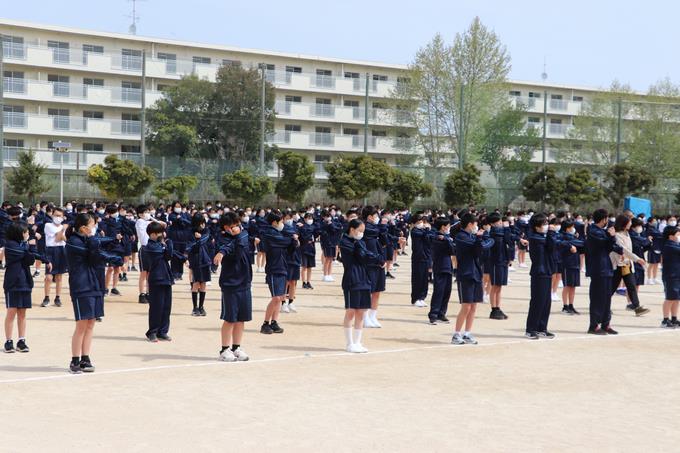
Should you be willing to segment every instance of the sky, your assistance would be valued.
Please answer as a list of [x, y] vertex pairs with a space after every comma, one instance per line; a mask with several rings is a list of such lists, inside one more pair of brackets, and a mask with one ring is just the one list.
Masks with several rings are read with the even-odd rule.
[[[545, 59], [549, 83], [607, 88], [614, 79], [629, 84], [637, 91], [646, 91], [651, 84], [666, 77], [680, 83], [680, 61], [678, 57], [680, 2], [652, 0], [645, 1], [577, 0], [557, 2], [513, 0], [341, 0], [337, 1], [319, 0], [140, 0], [137, 4], [139, 35], [268, 50], [389, 63], [409, 64], [417, 51], [438, 32], [449, 42], [466, 29], [475, 16], [496, 32], [509, 51], [512, 61], [511, 80], [540, 81]], [[127, 34], [132, 6], [131, 0], [3, 0], [0, 17], [4, 18]]]

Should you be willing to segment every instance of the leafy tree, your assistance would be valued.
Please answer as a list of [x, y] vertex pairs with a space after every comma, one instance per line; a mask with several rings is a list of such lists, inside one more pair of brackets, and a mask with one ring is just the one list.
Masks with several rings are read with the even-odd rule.
[[177, 176], [169, 178], [157, 185], [154, 190], [154, 196], [160, 199], [166, 199], [171, 196], [174, 195], [176, 199], [183, 203], [189, 202], [188, 192], [197, 187], [199, 180], [194, 176], [184, 176]]
[[115, 155], [108, 155], [105, 159], [103, 164], [97, 164], [90, 166], [87, 172], [87, 182], [98, 187], [107, 197], [118, 200], [135, 198], [143, 194], [155, 179], [153, 172], [149, 167], [142, 167], [129, 160], [121, 160]]
[[635, 196], [648, 193], [656, 183], [656, 176], [652, 173], [644, 168], [636, 167], [628, 163], [622, 163], [613, 166], [607, 169], [605, 177], [605, 195], [610, 201], [614, 207], [618, 209], [622, 207], [624, 198], [629, 195]]
[[245, 204], [255, 204], [266, 195], [272, 192], [272, 183], [269, 177], [263, 176], [255, 176], [249, 170], [242, 169], [231, 173], [225, 173], [223, 176], [221, 189], [227, 199], [233, 199]]
[[565, 194], [565, 184], [564, 180], [558, 177], [552, 167], [546, 167], [545, 170], [541, 168], [537, 169], [525, 177], [522, 184], [522, 191], [525, 198], [530, 201], [539, 202], [543, 202], [548, 205], [555, 207], [561, 204]]
[[42, 179], [48, 167], [35, 161], [35, 153], [31, 148], [26, 152], [22, 151], [17, 154], [18, 164], [7, 176], [8, 185], [12, 192], [19, 196], [26, 195], [32, 204], [35, 200], [36, 195], [46, 192], [52, 187]]
[[[223, 65], [218, 70], [215, 84], [194, 75], [182, 78], [178, 84], [168, 89], [164, 97], [147, 111], [148, 123], [147, 142], [150, 152], [161, 155], [173, 155], [181, 157], [200, 157], [235, 160], [251, 164], [259, 160], [261, 118], [261, 77], [258, 69], [246, 69], [233, 65]], [[273, 133], [275, 95], [273, 86], [266, 81], [265, 98], [265, 134]], [[266, 158], [269, 162], [273, 157], [273, 148], [266, 145]]]
[[481, 185], [480, 181], [481, 171], [473, 165], [468, 163], [464, 165], [462, 169], [453, 171], [446, 179], [444, 187], [444, 199], [449, 206], [475, 205], [484, 201], [486, 194], [486, 189]]
[[333, 198], [348, 200], [359, 200], [368, 196], [372, 191], [386, 188], [390, 185], [391, 168], [385, 163], [364, 155], [352, 157], [341, 157], [332, 162], [326, 164], [325, 168], [328, 174], [327, 194]]
[[564, 202], [573, 207], [580, 207], [586, 204], [593, 203], [599, 201], [604, 195], [599, 183], [593, 179], [590, 171], [586, 169], [579, 169], [570, 173], [565, 179], [565, 183]]
[[281, 176], [275, 187], [276, 194], [283, 199], [299, 205], [304, 198], [306, 191], [314, 185], [314, 180], [315, 168], [307, 156], [297, 153], [288, 151], [277, 154], [276, 158], [278, 166], [281, 171]]
[[[428, 165], [435, 167], [441, 165], [445, 159], [467, 160], [467, 152], [472, 146], [473, 132], [479, 130], [484, 123], [503, 102], [507, 102], [504, 86], [510, 69], [510, 57], [499, 37], [476, 17], [465, 32], [456, 35], [451, 45], [446, 44], [439, 33], [424, 47], [419, 50], [403, 79], [404, 83], [398, 84], [392, 95], [393, 101], [410, 107], [416, 112], [412, 116], [417, 132], [416, 138], [425, 155]], [[463, 90], [462, 100], [460, 94], [461, 86]]]
[[431, 196], [433, 192], [433, 188], [431, 184], [425, 183], [420, 175], [414, 173], [410, 173], [399, 170], [393, 170], [392, 176], [392, 180], [387, 189], [389, 195], [388, 204], [391, 208], [395, 208], [400, 209], [405, 208], [409, 208], [417, 197], [424, 197]]
[[525, 128], [524, 108], [508, 108], [499, 111], [484, 124], [476, 142], [477, 150], [481, 162], [487, 165], [496, 178], [502, 170], [518, 171], [519, 164], [529, 164], [534, 152], [541, 143], [535, 128]]

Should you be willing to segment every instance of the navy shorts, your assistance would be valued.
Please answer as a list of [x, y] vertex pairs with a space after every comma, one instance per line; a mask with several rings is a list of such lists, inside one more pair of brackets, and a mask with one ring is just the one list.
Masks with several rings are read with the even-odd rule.
[[369, 290], [344, 290], [343, 293], [344, 295], [345, 309], [370, 309], [371, 305], [371, 295]]
[[460, 303], [481, 303], [483, 300], [483, 287], [482, 283], [472, 280], [458, 280], [457, 283], [458, 295]]
[[642, 286], [644, 285], [645, 277], [645, 271], [643, 267], [639, 265], [636, 264], [635, 267], [635, 273], [634, 271], [636, 282], [636, 286]]
[[661, 254], [657, 253], [653, 250], [649, 250], [648, 253], [648, 260], [647, 260], [649, 264], [653, 264], [660, 263], [661, 259]]
[[287, 280], [289, 281], [296, 280], [294, 281], [300, 280], [300, 266], [288, 266], [287, 271]]
[[230, 323], [239, 322], [247, 322], [252, 320], [252, 300], [251, 289], [249, 288], [241, 291], [231, 292], [222, 291], [222, 305], [220, 319]]
[[[111, 254], [117, 256], [121, 259], [121, 262], [123, 262], [126, 256], [124, 251], [116, 250], [117, 251], [108, 252]], [[110, 262], [108, 262], [107, 265], [107, 267], [113, 268], [117, 267], [121, 267], [115, 265]]]
[[71, 298], [73, 306], [75, 318], [76, 321], [89, 320], [104, 316], [104, 305], [103, 296], [89, 296], [87, 297]]
[[312, 268], [316, 267], [315, 256], [313, 255], [308, 255], [302, 254], [301, 267], [306, 268]]
[[33, 308], [32, 307], [31, 291], [10, 291], [5, 293], [6, 308], [27, 309]]
[[287, 277], [286, 275], [280, 274], [271, 275], [267, 274], [266, 276], [266, 280], [272, 297], [286, 296]]
[[564, 268], [563, 263], [561, 262], [556, 262], [556, 271], [553, 273], [557, 274], [561, 274], [563, 272]]
[[368, 275], [371, 285], [370, 293], [380, 292], [384, 292], [386, 287], [386, 276], [385, 269], [373, 267], [369, 267], [367, 270]]
[[508, 265], [492, 265], [490, 269], [490, 281], [492, 286], [506, 286], [508, 283]]
[[486, 260], [482, 262], [483, 273], [486, 274], [490, 274], [492, 265], [487, 261]]
[[673, 301], [676, 300], [680, 300], [680, 278], [673, 279], [663, 279], [665, 295], [665, 299]]
[[46, 247], [45, 253], [46, 257], [51, 265], [51, 270], [47, 273], [50, 275], [57, 275], [64, 274], [68, 272], [67, 260], [65, 251], [65, 247], [61, 246], [56, 246], [54, 247]]
[[196, 283], [211, 282], [211, 275], [210, 266], [201, 267], [196, 269], [192, 269], [192, 282]]
[[332, 246], [328, 246], [330, 247], [323, 247], [323, 256], [329, 258], [335, 258], [336, 254], [336, 247]]
[[563, 269], [562, 274], [562, 282], [565, 287], [580, 287], [580, 275], [581, 273], [579, 269]]

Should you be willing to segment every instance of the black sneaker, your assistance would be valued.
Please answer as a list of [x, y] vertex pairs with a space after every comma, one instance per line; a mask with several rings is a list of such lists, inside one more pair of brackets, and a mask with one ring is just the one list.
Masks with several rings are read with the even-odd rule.
[[563, 307], [561, 311], [564, 314], [568, 315], [572, 315], [574, 314], [568, 305], [563, 305]]
[[79, 365], [82, 372], [87, 373], [91, 373], [95, 371], [95, 368], [89, 360], [84, 362], [82, 359]]
[[639, 306], [634, 309], [636, 317], [637, 316], [641, 316], [645, 314], [649, 313], [650, 310], [649, 309], [642, 306]]
[[572, 314], [576, 315], [580, 315], [580, 312], [577, 311], [573, 305], [570, 305], [569, 308], [572, 313]]
[[399, 267], [401, 266], [397, 263], [393, 263], [393, 267]]
[[676, 319], [675, 321], [671, 320], [671, 323], [675, 326], [677, 327], [680, 326], [680, 320], [678, 320]]
[[115, 288], [112, 288], [110, 292], [111, 292], [112, 295], [120, 296], [121, 294], [118, 289], [114, 287]]
[[130, 271], [136, 272], [139, 270], [134, 266], [133, 265], [130, 269]]
[[525, 337], [531, 340], [538, 340], [539, 338], [536, 332], [526, 332], [525, 335]]
[[22, 339], [17, 342], [16, 350], [19, 352], [24, 353], [28, 353], [30, 350], [25, 341], [25, 340]]
[[158, 340], [163, 341], [168, 341], [166, 342], [172, 341], [172, 339], [169, 335], [165, 334], [158, 334], [156, 335], [158, 339]]
[[393, 276], [390, 272], [386, 272], [386, 278], [393, 279], [395, 279], [394, 274]]
[[636, 307], [631, 303], [626, 306], [626, 310], [629, 311], [634, 311]]
[[146, 294], [143, 293], [139, 295], [138, 302], [140, 304], [149, 304], [148, 299]]
[[551, 339], [555, 338], [555, 335], [552, 333], [546, 330], [547, 331], [538, 332], [537, 335], [544, 338]]
[[37, 278], [40, 274], [40, 270], [36, 270], [33, 274], [33, 278]]
[[199, 312], [199, 316], [205, 317], [207, 314], [204, 308], [199, 308], [198, 311]]
[[272, 328], [269, 323], [263, 323], [260, 333], [270, 335], [268, 334], [272, 334], [273, 332]]
[[102, 318], [100, 317], [96, 317], [95, 320], [97, 322], [102, 322]]
[[664, 319], [661, 324], [661, 327], [664, 328], [674, 328], [676, 327], [674, 323], [669, 319]]
[[507, 319], [509, 318], [508, 315], [506, 315], [499, 307], [498, 311], [500, 312], [503, 317], [503, 319]]
[[83, 372], [79, 363], [73, 364], [75, 363], [70, 363], [69, 368], [70, 373], [73, 374], [82, 374]]
[[104, 296], [108, 296], [109, 294], [109, 289], [105, 289], [104, 292]]
[[500, 311], [501, 310], [495, 310], [495, 309], [491, 311], [490, 314], [489, 318], [492, 319], [497, 320], [501, 320], [505, 319]]
[[608, 326], [603, 330], [609, 335], [617, 335], [618, 333], [617, 331], [612, 328]]
[[429, 318], [429, 319], [428, 325], [432, 325], [431, 326], [437, 325], [437, 319], [435, 318]]
[[150, 333], [146, 334], [146, 337], [149, 342], [156, 343], [159, 341], [156, 334], [154, 333]]
[[54, 305], [57, 307], [61, 307], [62, 305], [61, 301], [59, 296], [56, 296], [54, 300]]
[[193, 308], [192, 311], [192, 316], [198, 316], [200, 315], [199, 312], [198, 308]]
[[442, 315], [442, 316], [437, 317], [437, 321], [448, 324], [450, 321], [446, 316]]
[[49, 297], [45, 297], [42, 302], [40, 306], [43, 307], [47, 307], [49, 305], [50, 301]]
[[587, 334], [600, 335], [600, 336], [605, 335], [607, 335], [607, 332], [604, 330], [598, 327], [592, 328], [591, 326], [587, 332]]
[[4, 348], [4, 352], [7, 353], [14, 353], [15, 351], [14, 345], [12, 340], [7, 340], [5, 343]]
[[271, 330], [272, 328], [273, 333], [283, 333], [284, 331], [284, 329], [279, 326], [276, 320], [273, 320], [270, 324]]

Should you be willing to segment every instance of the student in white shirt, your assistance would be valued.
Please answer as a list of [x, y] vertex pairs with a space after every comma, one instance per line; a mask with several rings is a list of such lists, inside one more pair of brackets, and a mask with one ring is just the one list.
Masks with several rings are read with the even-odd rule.
[[52, 212], [52, 217], [51, 222], [47, 222], [44, 227], [46, 246], [45, 253], [48, 263], [45, 275], [44, 288], [45, 296], [41, 306], [44, 307], [48, 306], [50, 302], [50, 295], [51, 283], [55, 282], [55, 294], [54, 305], [60, 308], [61, 304], [60, 296], [62, 285], [62, 275], [68, 272], [65, 249], [66, 241], [66, 232], [68, 229], [68, 224], [64, 223], [65, 220], [63, 208], [54, 208]]

